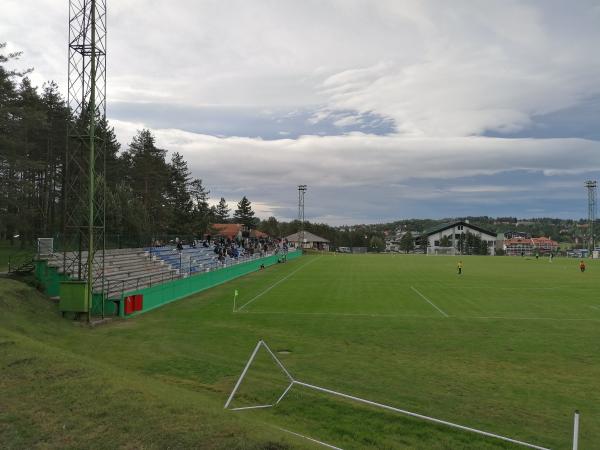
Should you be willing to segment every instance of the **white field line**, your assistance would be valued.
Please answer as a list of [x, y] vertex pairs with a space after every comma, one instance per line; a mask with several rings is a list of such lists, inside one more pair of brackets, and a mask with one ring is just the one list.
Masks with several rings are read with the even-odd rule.
[[435, 319], [440, 319], [438, 315], [433, 316], [415, 315], [389, 314], [367, 313], [343, 313], [311, 312], [294, 312], [272, 311], [244, 311], [243, 314], [261, 314], [284, 315], [300, 315], [341, 317], [368, 317], [379, 318], [377, 317], [386, 318], [412, 318]]
[[279, 430], [302, 438], [318, 444], [325, 447], [337, 450], [343, 450], [342, 448], [334, 446], [318, 440], [309, 437], [280, 427], [273, 427]]
[[453, 318], [458, 319], [465, 319], [469, 320], [471, 319], [478, 320], [476, 319], [489, 320], [539, 320], [560, 321], [558, 322], [567, 321], [586, 321], [599, 322], [600, 319], [588, 318], [582, 318], [548, 317], [519, 317], [497, 316], [452, 316]]
[[436, 305], [429, 299], [416, 289], [415, 287], [411, 286], [411, 289], [416, 293], [423, 299], [426, 301], [437, 310], [445, 317], [449, 317], [449, 315], [447, 314], [441, 309]]
[[[362, 314], [358, 313], [322, 313], [300, 312], [266, 311], [243, 311], [242, 314], [285, 315], [300, 315], [319, 316], [337, 318], [335, 317], [366, 318], [370, 317], [375, 318], [405, 318], [442, 320], [443, 318], [438, 315], [432, 316], [415, 315], [371, 314], [366, 313]], [[493, 320], [538, 320], [561, 321], [586, 321], [599, 322], [600, 319], [590, 318], [540, 317], [520, 317], [498, 316], [459, 316], [454, 315], [443, 317], [446, 318], [460, 320]]]
[[319, 259], [323, 256], [319, 256], [318, 258], [312, 259], [295, 270], [280, 280], [270, 286], [245, 303], [241, 306], [237, 308], [236, 312], [241, 311], [245, 307], [262, 296], [263, 295], [268, 292], [272, 289], [292, 276], [300, 270]]
[[600, 307], [599, 306], [591, 305], [590, 304], [590, 308], [597, 309], [595, 310], [600, 310]]

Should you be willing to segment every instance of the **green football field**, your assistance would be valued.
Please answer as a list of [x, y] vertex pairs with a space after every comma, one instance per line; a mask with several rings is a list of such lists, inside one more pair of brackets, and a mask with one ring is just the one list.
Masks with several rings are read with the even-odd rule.
[[[600, 264], [590, 260], [586, 273], [579, 273], [578, 260], [507, 257], [463, 257], [463, 275], [456, 274], [457, 257], [386, 255], [311, 255], [252, 274], [130, 320], [120, 321], [91, 330], [58, 318], [54, 307], [12, 281], [0, 281], [0, 366], [5, 368], [0, 384], [6, 394], [0, 404], [0, 439], [18, 449], [38, 444], [40, 438], [46, 447], [82, 447], [316, 448], [320, 446], [287, 431], [291, 431], [341, 448], [500, 449], [521, 447], [346, 400], [295, 385], [275, 408], [223, 411], [223, 406], [259, 338], [264, 340], [297, 380], [406, 410], [555, 449], [570, 449], [573, 411], [581, 410], [580, 449], [597, 448], [600, 436]], [[245, 407], [273, 403], [287, 386], [286, 378], [267, 353], [261, 349], [230, 406]], [[60, 377], [46, 376], [59, 368]], [[233, 293], [239, 291], [233, 313]]]

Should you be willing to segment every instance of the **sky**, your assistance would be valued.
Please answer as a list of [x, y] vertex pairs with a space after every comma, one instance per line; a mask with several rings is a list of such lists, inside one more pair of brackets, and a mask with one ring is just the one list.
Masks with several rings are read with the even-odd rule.
[[[437, 218], [473, 215], [578, 218], [587, 216], [587, 195], [583, 181], [599, 178], [600, 158], [600, 3], [594, 0], [485, 1], [365, 0], [108, 0], [107, 115], [125, 149], [138, 129], [151, 128], [159, 147], [182, 153], [193, 173], [210, 189], [213, 202], [224, 196], [232, 207], [245, 194], [260, 216], [289, 220], [297, 216], [297, 184], [307, 184], [305, 218], [334, 225], [385, 222], [405, 218]], [[24, 51], [21, 65], [34, 68], [31, 78], [38, 86], [51, 79], [66, 89], [68, 0], [1, 0], [0, 41], [6, 41], [10, 50]]]

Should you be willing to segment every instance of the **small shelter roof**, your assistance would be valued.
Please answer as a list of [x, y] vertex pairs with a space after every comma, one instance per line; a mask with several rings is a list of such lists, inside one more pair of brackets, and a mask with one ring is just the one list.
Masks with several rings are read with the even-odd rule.
[[[326, 239], [316, 235], [308, 231], [304, 231], [304, 238], [306, 242], [329, 243], [330, 241]], [[300, 242], [302, 237], [301, 232], [297, 232], [286, 237], [287, 240], [291, 242]]]

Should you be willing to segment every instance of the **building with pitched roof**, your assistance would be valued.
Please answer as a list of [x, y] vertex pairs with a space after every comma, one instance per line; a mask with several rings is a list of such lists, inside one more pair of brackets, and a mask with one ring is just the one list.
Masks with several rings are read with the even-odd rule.
[[[440, 225], [424, 231], [418, 239], [419, 243], [423, 243], [423, 239], [427, 240], [428, 253], [436, 254], [436, 249], [445, 250], [449, 248], [457, 251], [459, 247], [459, 242], [464, 239], [466, 234], [468, 233], [478, 237], [487, 245], [489, 254], [494, 255], [497, 237], [497, 233], [490, 231], [469, 223], [469, 221], [457, 221]], [[444, 241], [448, 242], [448, 246], [441, 245]]]
[[530, 256], [536, 254], [543, 255], [547, 255], [551, 253], [555, 253], [559, 248], [559, 244], [555, 241], [547, 237], [529, 238], [516, 237], [514, 238], [505, 240], [503, 247], [506, 255], [517, 256]]
[[326, 239], [316, 235], [308, 231], [304, 231], [304, 241], [302, 238], [302, 232], [298, 232], [290, 235], [286, 237], [287, 241], [293, 243], [296, 247], [300, 247], [310, 249], [314, 249], [328, 251], [329, 247], [330, 241]]

